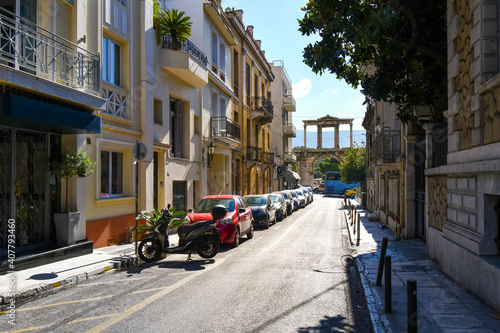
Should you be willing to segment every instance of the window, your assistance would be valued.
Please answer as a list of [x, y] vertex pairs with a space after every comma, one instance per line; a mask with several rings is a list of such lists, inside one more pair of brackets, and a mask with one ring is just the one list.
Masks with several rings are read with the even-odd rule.
[[245, 81], [246, 99], [247, 99], [246, 104], [249, 105], [250, 105], [250, 88], [251, 90], [250, 81], [251, 81], [250, 74], [250, 68], [249, 64], [244, 64], [246, 65], [245, 72], [246, 73], [245, 77]]
[[225, 72], [225, 52], [225, 46], [223, 42], [221, 42], [219, 48], [219, 60], [220, 58], [219, 64], [220, 70], [223, 72]]
[[120, 82], [121, 78], [120, 76], [121, 72], [121, 47], [117, 44], [106, 37], [103, 37], [103, 52], [102, 56], [103, 68], [103, 80], [108, 83], [120, 86]]
[[215, 67], [214, 71], [215, 72], [217, 72], [218, 62], [218, 41], [217, 34], [213, 33], [212, 32], [211, 44], [212, 62]]
[[175, 99], [170, 99], [170, 143], [172, 147], [171, 150], [171, 156], [177, 157], [181, 158], [184, 157], [183, 150], [183, 135], [182, 137], [183, 129], [183, 104], [181, 100]]
[[107, 151], [102, 150], [101, 153], [101, 198], [105, 198], [123, 196], [123, 169], [124, 168], [123, 161], [123, 153], [119, 152]]
[[157, 124], [162, 125], [163, 123], [163, 102], [160, 100], [155, 99], [154, 102], [154, 123]]

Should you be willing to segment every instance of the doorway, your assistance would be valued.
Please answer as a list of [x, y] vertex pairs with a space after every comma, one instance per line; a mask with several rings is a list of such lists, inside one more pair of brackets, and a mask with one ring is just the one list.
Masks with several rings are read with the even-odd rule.
[[49, 241], [48, 233], [49, 227], [48, 218], [50, 203], [47, 193], [47, 134], [43, 133], [10, 128], [0, 128], [0, 221], [1, 225], [0, 244], [0, 251], [7, 250], [9, 232], [7, 223], [10, 218], [15, 220], [15, 233], [16, 249], [27, 250], [40, 246]]

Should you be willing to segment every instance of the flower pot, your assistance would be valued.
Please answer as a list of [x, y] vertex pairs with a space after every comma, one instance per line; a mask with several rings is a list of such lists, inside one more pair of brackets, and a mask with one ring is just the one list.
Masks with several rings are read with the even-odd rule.
[[80, 212], [74, 212], [70, 213], [54, 213], [54, 220], [56, 229], [57, 243], [58, 246], [66, 246], [71, 245], [76, 243], [76, 238], [78, 226], [78, 222], [80, 217]]

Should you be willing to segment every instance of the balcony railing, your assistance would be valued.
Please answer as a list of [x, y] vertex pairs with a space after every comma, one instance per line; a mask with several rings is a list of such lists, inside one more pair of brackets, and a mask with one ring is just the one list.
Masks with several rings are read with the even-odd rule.
[[100, 87], [100, 61], [99, 56], [82, 48], [71, 42], [50, 32], [35, 24], [0, 7], [0, 63], [45, 79], [64, 84], [77, 89], [86, 89], [94, 93], [99, 93]]
[[249, 146], [247, 148], [247, 161], [260, 162], [262, 162], [262, 157], [263, 155], [262, 148], [259, 147]]
[[237, 141], [240, 141], [240, 125], [227, 117], [211, 117], [211, 125], [212, 137], [221, 137], [230, 138]]
[[171, 35], [165, 34], [163, 37], [163, 42], [162, 47], [165, 48], [189, 53], [206, 67], [208, 64], [208, 59], [204, 52], [203, 52], [193, 43], [188, 39], [178, 41], [174, 42]]
[[283, 123], [283, 135], [286, 137], [296, 137], [296, 127], [291, 123]]
[[435, 124], [433, 129], [432, 136], [432, 151], [433, 167], [438, 167], [447, 164], [448, 144], [448, 131], [447, 122], [443, 122], [441, 123]]
[[283, 100], [285, 109], [288, 111], [296, 111], [296, 102], [293, 96], [291, 95], [285, 95]]
[[263, 162], [267, 164], [274, 164], [274, 153], [270, 152], [265, 152], [263, 155]]
[[397, 130], [390, 130], [389, 128], [385, 128], [378, 133], [373, 144], [374, 152], [373, 156], [377, 159], [391, 160], [401, 155], [401, 131]]
[[274, 108], [272, 102], [268, 99], [264, 97], [252, 97], [252, 107], [254, 110], [265, 111], [269, 113], [271, 115], [273, 115], [273, 112]]

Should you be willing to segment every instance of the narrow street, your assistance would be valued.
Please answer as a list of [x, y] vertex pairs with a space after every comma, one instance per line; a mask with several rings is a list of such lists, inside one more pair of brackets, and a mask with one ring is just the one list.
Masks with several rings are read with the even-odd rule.
[[82, 284], [66, 288], [54, 294], [25, 304], [18, 309], [18, 328], [41, 332], [273, 332], [370, 332], [371, 324], [354, 263], [349, 254], [340, 197], [324, 197], [316, 194], [314, 202], [266, 230], [257, 229], [252, 240], [243, 239], [238, 249], [223, 246], [220, 253], [212, 260], [204, 260], [194, 254], [192, 262], [186, 262], [187, 255], [171, 255], [162, 261], [99, 277]]

